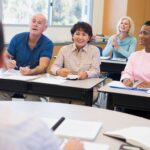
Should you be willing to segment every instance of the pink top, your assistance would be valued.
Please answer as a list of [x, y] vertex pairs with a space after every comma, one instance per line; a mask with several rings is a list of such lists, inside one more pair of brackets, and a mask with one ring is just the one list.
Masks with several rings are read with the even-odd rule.
[[124, 71], [122, 73], [121, 80], [125, 79], [126, 78], [127, 78], [133, 81], [135, 80], [142, 81], [150, 82], [150, 53], [145, 52], [144, 48], [143, 50], [139, 51], [137, 51], [131, 54], [131, 56], [130, 56]]

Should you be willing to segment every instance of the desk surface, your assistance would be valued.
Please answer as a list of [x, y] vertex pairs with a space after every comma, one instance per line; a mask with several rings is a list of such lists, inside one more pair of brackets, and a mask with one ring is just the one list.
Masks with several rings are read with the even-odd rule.
[[[92, 88], [101, 82], [103, 82], [105, 78], [89, 78], [91, 79], [79, 80], [63, 80], [66, 81], [60, 84], [58, 84], [56, 85], [67, 87], [79, 88], [86, 89], [90, 89]], [[54, 76], [50, 75], [49, 77], [44, 77], [43, 75], [43, 79], [45, 78], [45, 82], [39, 82], [35, 80], [35, 81], [33, 80], [29, 82], [38, 83], [49, 84], [53, 84], [49, 82], [48, 83], [48, 79], [46, 83], [46, 79], [50, 78], [56, 80], [57, 80], [59, 79], [55, 77], [57, 76]]]
[[114, 88], [109, 87], [109, 86], [106, 85], [102, 87], [97, 90], [101, 92], [113, 93], [117, 94], [130, 95], [135, 96], [146, 97], [150, 98], [150, 94], [142, 91], [137, 91], [124, 89]]
[[103, 135], [104, 132], [113, 130], [120, 129], [132, 126], [150, 126], [150, 120], [130, 115], [113, 111], [106, 110], [98, 108], [94, 108], [90, 107], [75, 105], [64, 104], [54, 103], [31, 102], [19, 102], [15, 101], [11, 102], [1, 101], [0, 104], [0, 109], [6, 107], [4, 106], [8, 106], [12, 108], [19, 112], [24, 112], [28, 115], [36, 115], [40, 117], [48, 117], [53, 118], [57, 117], [58, 118], [63, 116], [69, 119], [82, 120], [95, 121], [99, 121], [103, 123], [103, 126], [98, 136], [94, 142], [97, 143], [105, 143], [109, 145], [110, 146], [110, 150], [117, 150], [122, 142], [122, 141], [108, 137]]
[[118, 61], [107, 59], [109, 60], [101, 59], [102, 64], [103, 63], [107, 63], [118, 64], [125, 64], [126, 66], [127, 62], [125, 61]]

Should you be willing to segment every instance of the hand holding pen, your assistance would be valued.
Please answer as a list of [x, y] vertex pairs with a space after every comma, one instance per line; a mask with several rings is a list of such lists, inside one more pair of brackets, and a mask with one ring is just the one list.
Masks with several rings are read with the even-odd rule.
[[6, 62], [6, 67], [9, 69], [14, 69], [16, 66], [16, 61], [14, 60], [10, 57], [9, 58], [5, 58], [7, 59]]

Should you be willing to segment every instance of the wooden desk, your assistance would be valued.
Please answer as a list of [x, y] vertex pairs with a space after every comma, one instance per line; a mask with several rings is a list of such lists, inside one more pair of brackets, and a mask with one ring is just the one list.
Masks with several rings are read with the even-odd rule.
[[147, 111], [150, 111], [150, 94], [146, 93], [147, 92], [142, 92], [130, 90], [119, 89], [108, 87], [107, 85], [101, 88], [97, 91], [104, 92], [108, 93], [107, 108], [108, 109], [109, 109], [113, 110], [115, 106], [120, 106], [131, 109]]
[[92, 106], [93, 102], [93, 88], [100, 83], [103, 82], [104, 78], [92, 78], [90, 79], [80, 80], [70, 81], [72, 80], [67, 80], [63, 83], [58, 85], [54, 84], [45, 83], [35, 82], [30, 81], [30, 87], [28, 91], [28, 93], [32, 94], [48, 96], [54, 96], [66, 98], [73, 99], [79, 99], [84, 100], [86, 106]]
[[102, 60], [101, 58], [101, 64], [100, 68], [102, 72], [117, 73], [119, 73], [120, 74], [124, 69], [126, 65], [126, 62], [118, 61], [106, 60]]
[[97, 137], [93, 142], [98, 143], [105, 143], [109, 145], [110, 146], [110, 150], [118, 150], [120, 145], [120, 144], [124, 143], [122, 141], [112, 138], [103, 135], [104, 132], [109, 131], [125, 128], [133, 126], [150, 126], [150, 120], [126, 114], [108, 110], [97, 108], [83, 106], [75, 105], [64, 104], [54, 103], [31, 102], [23, 102], [15, 101], [5, 102], [0, 101], [0, 109], [5, 108], [3, 107], [11, 108], [15, 110], [19, 113], [25, 113], [30, 116], [35, 115], [40, 117], [59, 118], [63, 116], [67, 118], [68, 119], [80, 120], [95, 121], [99, 121], [103, 123], [103, 126], [99, 133]]

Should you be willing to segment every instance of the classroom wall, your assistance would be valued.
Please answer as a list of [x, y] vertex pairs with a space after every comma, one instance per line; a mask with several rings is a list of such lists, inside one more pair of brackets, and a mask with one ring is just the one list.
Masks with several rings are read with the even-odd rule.
[[[102, 32], [106, 35], [111, 35], [116, 33], [116, 26], [118, 21], [121, 17], [126, 15], [131, 17], [134, 20], [135, 24], [135, 35], [138, 40], [138, 38], [139, 32], [142, 25], [146, 20], [150, 20], [150, 0], [105, 0], [104, 3], [104, 10], [103, 21], [103, 25]], [[138, 43], [137, 47], [137, 51], [138, 50], [142, 48]]]
[[[93, 33], [96, 34], [100, 34], [102, 32], [102, 28], [103, 12], [103, 8], [104, 0], [93, 0], [93, 23], [92, 21]], [[46, 35], [55, 42], [62, 42], [71, 41], [70, 28], [71, 27], [49, 27], [45, 32], [44, 34]], [[9, 43], [10, 39], [16, 34], [24, 31], [28, 31], [28, 27], [26, 26], [21, 26], [23, 27], [17, 26], [7, 26], [9, 25], [5, 26], [4, 25], [5, 42], [5, 43]]]

